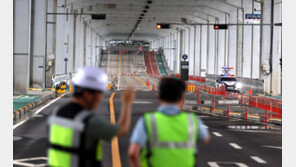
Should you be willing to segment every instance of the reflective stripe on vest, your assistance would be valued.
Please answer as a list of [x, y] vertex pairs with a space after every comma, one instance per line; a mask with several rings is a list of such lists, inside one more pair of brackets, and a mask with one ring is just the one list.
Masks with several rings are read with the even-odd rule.
[[195, 132], [194, 131], [194, 120], [193, 115], [189, 114], [187, 114], [188, 118], [188, 141], [186, 142], [165, 142], [159, 141], [158, 135], [155, 115], [154, 114], [150, 114], [149, 117], [150, 117], [151, 133], [151, 147], [156, 148], [173, 148], [171, 149], [178, 148], [195, 148], [196, 144], [194, 137]]

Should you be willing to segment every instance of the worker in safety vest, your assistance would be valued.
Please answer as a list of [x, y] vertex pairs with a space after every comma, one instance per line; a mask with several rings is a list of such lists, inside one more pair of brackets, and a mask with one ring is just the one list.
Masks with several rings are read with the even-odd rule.
[[134, 88], [130, 87], [124, 91], [121, 97], [122, 106], [121, 110], [121, 114], [118, 121], [118, 125], [112, 124], [105, 120], [100, 116], [94, 112], [97, 108], [98, 104], [103, 100], [103, 95], [107, 88], [107, 74], [102, 70], [95, 67], [84, 67], [77, 73], [73, 80], [74, 89], [73, 98], [71, 101], [63, 105], [53, 112], [48, 121], [49, 127], [48, 165], [56, 167], [96, 167], [101, 165], [103, 155], [102, 148], [102, 140], [109, 141], [116, 135], [121, 136], [126, 135], [129, 129], [130, 123], [131, 106], [135, 96], [134, 92]]
[[154, 112], [146, 112], [138, 121], [134, 129], [130, 142], [128, 154], [130, 165], [132, 167], [178, 167], [191, 167], [196, 166], [197, 142], [201, 142], [205, 144], [209, 143], [210, 137], [208, 131], [200, 119], [194, 114], [181, 111], [184, 100], [184, 94], [186, 87], [185, 83], [178, 79], [168, 78], [164, 78], [160, 80], [158, 98], [160, 102], [159, 108]]

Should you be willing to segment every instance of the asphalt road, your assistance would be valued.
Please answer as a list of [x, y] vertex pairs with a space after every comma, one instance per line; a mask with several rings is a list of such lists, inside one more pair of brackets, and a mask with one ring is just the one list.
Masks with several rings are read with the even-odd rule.
[[[282, 136], [281, 127], [250, 122], [238, 119], [230, 119], [208, 113], [197, 112], [197, 114], [204, 122], [209, 129], [211, 136], [211, 141], [209, 145], [198, 145], [199, 153], [197, 157], [197, 163], [199, 167], [209, 166], [214, 167], [222, 166], [225, 167], [243, 167], [250, 166], [248, 167], [260, 166], [277, 167], [281, 166], [282, 160]], [[71, 95], [67, 95], [61, 98], [49, 101], [42, 107], [36, 109], [27, 118], [15, 122], [13, 133], [14, 137], [13, 148], [13, 152], [14, 166], [29, 166], [46, 163], [46, 149], [47, 141], [46, 122], [48, 117], [54, 108], [65, 103], [70, 100]], [[119, 81], [121, 85], [120, 88], [123, 89], [129, 84], [134, 84], [137, 90], [136, 97], [133, 107], [131, 129], [128, 135], [118, 139], [120, 160], [123, 167], [128, 166], [127, 155], [127, 151], [129, 144], [129, 139], [136, 122], [144, 112], [156, 110], [159, 104], [158, 104], [155, 91], [151, 91], [147, 86], [134, 77], [125, 75], [127, 76], [120, 76]], [[142, 58], [138, 56], [135, 60], [132, 56], [126, 56], [122, 57], [122, 73], [134, 71], [134, 67], [141, 67]], [[119, 56], [114, 54], [109, 54], [102, 63], [110, 74], [119, 72]], [[100, 105], [96, 112], [107, 120], [110, 120], [110, 114], [109, 99], [112, 92], [108, 92], [105, 96], [105, 100]], [[103, 144], [104, 150], [104, 158], [103, 165], [106, 167], [112, 167], [112, 146], [108, 141]], [[114, 105], [115, 119], [118, 119], [121, 105], [120, 100], [120, 91], [116, 91], [113, 99]], [[156, 85], [158, 81], [143, 74], [137, 77], [144, 82], [148, 77]], [[192, 94], [186, 94], [186, 100], [192, 100]]]
[[[281, 166], [281, 161], [282, 151], [281, 146], [282, 140], [280, 127], [272, 126], [268, 126], [266, 131], [264, 125], [252, 122], [247, 122], [237, 119], [228, 119], [213, 115], [202, 113], [197, 113], [209, 129], [212, 140], [208, 146], [199, 145], [199, 152], [197, 160], [199, 166], [209, 166], [215, 164], [216, 162], [221, 166], [229, 166], [224, 163], [240, 163], [250, 167], [257, 166], [272, 166], [276, 167]], [[13, 133], [14, 137], [14, 152], [13, 156], [14, 160], [26, 158], [46, 157], [46, 120], [49, 114], [52, 112], [53, 108], [67, 102], [71, 98], [67, 96], [60, 99], [50, 105], [44, 109], [38, 114], [16, 128], [15, 128]], [[158, 105], [155, 92], [149, 91], [138, 91], [136, 95], [136, 99], [133, 105], [132, 121], [131, 126], [133, 128], [137, 120], [144, 112], [156, 110]], [[127, 157], [127, 151], [132, 130], [126, 137], [119, 138], [119, 149], [122, 166], [128, 166]], [[104, 143], [104, 166], [112, 166], [111, 147], [111, 143]], [[106, 100], [99, 106], [98, 113], [102, 115], [105, 119], [109, 120], [110, 114], [108, 104], [109, 92], [106, 96]], [[118, 119], [120, 111], [120, 92], [116, 92], [114, 99], [115, 118]], [[30, 161], [30, 163], [45, 162], [40, 160], [38, 161]]]

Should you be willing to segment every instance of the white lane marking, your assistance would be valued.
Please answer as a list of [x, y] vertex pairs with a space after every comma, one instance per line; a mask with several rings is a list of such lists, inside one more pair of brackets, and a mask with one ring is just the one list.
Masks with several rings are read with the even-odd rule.
[[109, 70], [110, 62], [110, 50], [108, 53], [108, 57], [107, 64], [108, 62], [107, 69], [107, 74], [110, 74]]
[[204, 125], [203, 126], [204, 128], [208, 128], [208, 126]]
[[235, 143], [229, 143], [229, 146], [230, 144], [233, 148], [238, 149], [242, 149], [242, 147], [241, 147]]
[[118, 84], [117, 89], [121, 89], [120, 84], [121, 78], [122, 77], [118, 75], [118, 83], [117, 81]]
[[210, 116], [204, 115], [202, 116], [196, 116], [199, 118], [208, 118]]
[[239, 167], [248, 167], [246, 164], [238, 162], [208, 162], [208, 165], [211, 167], [220, 167], [220, 165], [218, 164], [225, 165], [237, 165]]
[[219, 165], [215, 162], [208, 162], [208, 165], [211, 167], [219, 167]]
[[[39, 113], [44, 109], [50, 105], [58, 100], [63, 96], [66, 94], [63, 94], [62, 96], [55, 99], [49, 103], [42, 107], [38, 110], [35, 112], [33, 116]], [[28, 120], [24, 120], [18, 123], [13, 126], [13, 130], [27, 121], [31, 119], [26, 119]]]
[[264, 145], [261, 147], [273, 148], [278, 149], [282, 149], [282, 147], [276, 146], [272, 146]]
[[131, 73], [133, 73], [134, 72], [133, 67], [135, 63], [134, 62], [133, 56], [131, 55], [129, 55], [131, 63], [130, 64]]
[[20, 96], [16, 96], [12, 97], [15, 98], [13, 99], [21, 97], [23, 95], [18, 95]]
[[250, 156], [252, 159], [261, 164], [266, 164], [267, 162], [257, 156]]
[[217, 132], [212, 132], [215, 136], [220, 137], [224, 136], [223, 135]]

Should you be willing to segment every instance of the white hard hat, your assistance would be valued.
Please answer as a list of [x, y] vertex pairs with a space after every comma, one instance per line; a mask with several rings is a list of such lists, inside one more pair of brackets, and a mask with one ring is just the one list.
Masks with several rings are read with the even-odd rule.
[[96, 67], [84, 67], [80, 69], [79, 70], [78, 72], [73, 79], [73, 85], [78, 86], [82, 88], [93, 89], [93, 90], [104, 91], [104, 92], [107, 91], [107, 75], [103, 70]]

